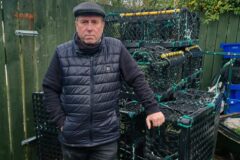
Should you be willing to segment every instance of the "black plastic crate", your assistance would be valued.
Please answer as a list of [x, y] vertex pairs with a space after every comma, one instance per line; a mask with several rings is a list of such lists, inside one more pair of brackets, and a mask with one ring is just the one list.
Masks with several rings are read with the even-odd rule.
[[137, 139], [135, 138], [134, 142], [130, 143], [122, 140], [123, 139], [120, 139], [118, 148], [118, 152], [119, 160], [144, 160], [143, 154], [143, 150], [145, 145], [145, 141], [144, 137], [138, 137]]
[[180, 100], [189, 100], [187, 99], [199, 101], [201, 103], [205, 103], [211, 106], [212, 105], [214, 105], [215, 111], [215, 125], [218, 126], [220, 113], [221, 105], [223, 98], [223, 94], [220, 92], [216, 93], [204, 91], [203, 90], [191, 89], [185, 89], [187, 90], [182, 90], [178, 91], [173, 94], [173, 99]]
[[174, 93], [173, 97], [175, 98], [173, 99], [180, 100], [196, 100], [200, 102], [208, 103], [212, 103], [210, 102], [214, 101], [214, 97], [216, 96], [214, 93], [200, 90], [194, 89], [188, 89], [184, 90], [180, 90]]
[[147, 130], [146, 135], [146, 143], [145, 147], [144, 156], [146, 159], [147, 160], [177, 160], [179, 156], [178, 154], [179, 150], [180, 142], [179, 142], [181, 130], [176, 124], [166, 121], [163, 125], [158, 128], [154, 128], [150, 130]]
[[39, 131], [40, 138], [39, 136], [38, 139], [38, 155], [40, 160], [62, 160], [62, 157], [61, 146], [56, 136], [57, 135], [50, 132], [51, 133], [49, 133], [45, 131]]
[[62, 155], [60, 142], [59, 142], [57, 137], [58, 135], [58, 131], [54, 124], [50, 123], [48, 119], [48, 114], [45, 109], [43, 105], [43, 93], [41, 92], [36, 92], [32, 94], [33, 109], [35, 126], [36, 135], [37, 139], [38, 155], [39, 160], [62, 160]]
[[131, 159], [139, 160], [143, 160], [143, 151], [145, 139], [145, 128], [146, 130], [145, 124], [145, 120], [146, 116], [143, 111], [144, 111], [144, 108], [140, 105], [138, 101], [130, 99], [123, 99], [123, 97], [120, 101], [120, 131], [121, 135], [120, 135], [118, 152], [119, 160], [133, 160]]
[[[181, 145], [180, 150], [179, 159], [186, 160], [209, 160], [213, 158], [213, 154], [215, 149], [216, 136], [215, 135], [215, 117], [214, 108], [203, 108], [195, 112], [192, 116], [191, 114], [192, 122], [191, 127], [183, 127], [181, 135], [180, 143]], [[184, 124], [185, 119], [179, 121], [183, 121], [184, 122], [179, 124]]]
[[120, 106], [120, 131], [121, 135], [120, 140], [125, 142], [129, 144], [134, 143], [137, 138], [138, 140], [140, 136], [141, 138], [145, 133], [145, 120], [146, 116], [143, 111], [144, 111], [143, 107], [136, 101], [130, 101], [128, 100], [126, 101], [122, 99], [122, 102]]
[[[217, 137], [218, 128], [220, 119], [219, 120], [220, 115], [220, 111], [223, 98], [223, 94], [219, 92], [218, 93], [214, 93], [200, 90], [192, 89], [188, 89], [186, 90], [178, 91], [174, 93], [174, 98], [178, 100], [182, 100], [186, 99], [197, 100], [202, 103], [206, 103], [209, 106], [214, 106], [214, 110], [213, 112], [215, 116], [214, 119], [214, 127], [215, 125], [214, 137]], [[215, 138], [214, 144], [214, 148], [215, 148], [217, 139]]]
[[202, 96], [198, 97], [190, 98], [188, 96], [182, 99], [177, 100], [164, 103], [161, 108], [166, 117], [166, 122], [160, 127], [152, 130], [146, 134], [146, 152], [145, 154], [147, 159], [165, 159], [168, 157], [169, 159], [188, 160], [208, 160], [212, 159], [215, 147], [216, 137], [216, 105], [214, 105], [214, 94], [202, 93]]

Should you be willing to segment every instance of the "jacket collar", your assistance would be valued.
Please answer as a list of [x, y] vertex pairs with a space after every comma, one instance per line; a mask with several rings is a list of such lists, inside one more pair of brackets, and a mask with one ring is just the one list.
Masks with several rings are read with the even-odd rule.
[[97, 53], [102, 50], [103, 42], [102, 43], [103, 39], [104, 38], [101, 38], [101, 42], [98, 43], [98, 44], [91, 46], [89, 46], [81, 42], [77, 35], [77, 33], [75, 33], [73, 39], [73, 46], [74, 52], [78, 55], [93, 55]]

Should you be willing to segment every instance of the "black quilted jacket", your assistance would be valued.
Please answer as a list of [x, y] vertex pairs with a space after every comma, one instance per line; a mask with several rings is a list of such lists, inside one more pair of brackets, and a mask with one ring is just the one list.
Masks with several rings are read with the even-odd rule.
[[51, 120], [56, 123], [59, 128], [63, 126], [63, 131], [59, 134], [60, 141], [64, 144], [72, 146], [79, 146], [83, 147], [90, 146], [95, 146], [113, 141], [119, 138], [119, 119], [116, 113], [118, 108], [118, 102], [121, 83], [120, 78], [120, 74], [129, 85], [134, 87], [135, 92], [146, 108], [147, 115], [159, 111], [158, 107], [151, 90], [144, 79], [144, 75], [137, 66], [136, 62], [132, 58], [126, 49], [118, 39], [104, 37], [94, 54], [89, 54], [87, 49], [79, 49], [76, 40], [70, 41], [60, 45], [57, 48], [54, 56], [43, 81], [44, 99], [44, 104], [50, 115]]

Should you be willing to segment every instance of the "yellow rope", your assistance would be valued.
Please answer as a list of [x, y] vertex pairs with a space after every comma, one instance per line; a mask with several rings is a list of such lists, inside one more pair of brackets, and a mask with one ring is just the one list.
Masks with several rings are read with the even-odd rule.
[[195, 46], [187, 47], [186, 46], [185, 51], [190, 51], [192, 49], [196, 48], [200, 49], [199, 45], [193, 45]]
[[168, 14], [176, 13], [180, 12], [180, 9], [173, 9], [175, 10], [170, 10], [156, 11], [143, 12], [129, 13], [121, 13], [120, 15], [121, 17], [126, 16], [126, 17], [129, 16], [142, 16], [153, 15]]
[[173, 57], [174, 56], [182, 55], [185, 53], [182, 51], [174, 51], [176, 52], [171, 52], [163, 54], [160, 55], [161, 58]]

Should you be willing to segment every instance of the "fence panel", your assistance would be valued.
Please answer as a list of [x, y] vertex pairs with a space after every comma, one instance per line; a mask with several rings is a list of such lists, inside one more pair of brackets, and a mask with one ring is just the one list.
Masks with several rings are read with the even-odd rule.
[[15, 30], [19, 28], [19, 22], [17, 16], [16, 16], [19, 11], [18, 4], [18, 0], [13, 0], [9, 1], [3, 1], [4, 17], [4, 22], [6, 42], [6, 56], [7, 60], [6, 63], [7, 67], [6, 67], [8, 83], [9, 87], [8, 97], [9, 103], [9, 110], [8, 114], [9, 120], [9, 132], [10, 140], [9, 144], [11, 155], [11, 159], [24, 159], [25, 153], [22, 146], [20, 141], [24, 139], [23, 114], [23, 105], [22, 88], [21, 83], [22, 79], [21, 74], [21, 63], [19, 53], [19, 47], [20, 41], [15, 35]]
[[[31, 98], [32, 92], [36, 91], [37, 87], [36, 84], [37, 78], [36, 65], [35, 50], [34, 52], [35, 44], [35, 37], [32, 33], [27, 35], [21, 36], [17, 36], [19, 49], [18, 48], [20, 62], [21, 86], [22, 101], [23, 129], [24, 132], [23, 139], [26, 139], [35, 135], [34, 127], [33, 122], [32, 101]], [[15, 16], [18, 20], [19, 26], [18, 30], [22, 30], [24, 31], [26, 30], [31, 32], [35, 31], [34, 26], [34, 19], [36, 15], [34, 14], [33, 7], [33, 1], [31, 0], [25, 0], [23, 1], [19, 1], [18, 6], [18, 13], [15, 14]], [[26, 160], [27, 159], [33, 159], [34, 156], [33, 147], [29, 145], [26, 145], [23, 147], [24, 151]]]
[[204, 25], [201, 23], [200, 29], [199, 33], [200, 32], [199, 36], [200, 42], [199, 40], [199, 45], [200, 45], [202, 50], [205, 50], [206, 48], [206, 41], [205, 40], [207, 36], [208, 30], [208, 25]]
[[37, 91], [41, 90], [41, 84], [42, 80], [50, 62], [52, 56], [54, 52], [57, 45], [68, 40], [72, 39], [74, 28], [74, 20], [72, 12], [72, 7], [81, 2], [82, 1], [75, 0], [63, 1], [59, 0], [55, 1], [41, 1], [33, 0], [34, 11], [36, 15], [34, 22], [34, 28], [39, 32], [39, 36], [35, 40], [35, 50], [37, 62], [37, 77], [38, 75], [37, 84]]
[[59, 44], [72, 39], [73, 38], [73, 34], [75, 29], [74, 18], [72, 10], [73, 6], [74, 6], [81, 2], [82, 1], [71, 0], [67, 3], [61, 0], [57, 0], [56, 5], [58, 6], [57, 8], [56, 23], [58, 32], [59, 31], [61, 31], [61, 33], [57, 32], [56, 35], [56, 40], [57, 44]]
[[56, 33], [62, 34], [60, 33], [63, 31], [58, 31], [56, 27], [56, 18], [55, 20], [56, 14], [56, 10], [57, 6], [55, 5], [56, 1], [38, 1], [34, 0], [34, 9], [36, 13], [35, 25], [35, 29], [39, 32], [39, 36], [36, 39], [36, 44], [37, 42], [36, 49], [36, 53], [38, 61], [37, 60], [38, 75], [39, 79], [38, 80], [38, 89], [41, 90], [41, 86], [42, 80], [49, 64], [49, 62], [52, 56], [54, 51], [54, 47], [56, 44]]
[[[236, 39], [236, 42], [240, 42], [240, 24], [238, 25], [238, 27], [235, 26], [236, 28], [238, 28], [238, 31], [236, 35], [237, 35], [237, 39]], [[240, 20], [239, 20], [240, 21]], [[239, 23], [240, 23], [240, 22]]]
[[[238, 16], [228, 13], [230, 14], [225, 14], [220, 17], [219, 21], [213, 22], [211, 22], [208, 24], [201, 23], [200, 30], [200, 37], [199, 35], [200, 44], [201, 48], [205, 51], [217, 51], [215, 52], [221, 51], [220, 47], [219, 47], [221, 43], [235, 43], [240, 41], [240, 25], [239, 27], [240, 20], [240, 16]], [[202, 79], [201, 88], [205, 88], [210, 85], [212, 79], [219, 71], [222, 66], [223, 62], [223, 60], [222, 56], [216, 55], [215, 56], [211, 55], [205, 55], [204, 62], [203, 71], [203, 75]]]
[[[1, 34], [0, 41], [0, 137], [1, 141], [0, 146], [0, 157], [4, 157], [6, 159], [10, 159], [10, 154], [9, 141], [9, 132], [8, 115], [7, 96], [6, 80], [5, 73], [5, 54], [3, 38], [3, 29], [1, 25], [0, 27], [0, 36]], [[3, 15], [2, 14], [2, 9], [0, 9], [0, 22], [2, 22]]]
[[[216, 29], [218, 25], [218, 23], [217, 22], [213, 22], [212, 25], [208, 25], [207, 27], [207, 31], [202, 30], [203, 32], [207, 32], [206, 37], [202, 37], [202, 39], [200, 39], [200, 44], [204, 43], [205, 40], [206, 41], [205, 45], [204, 50], [209, 50], [214, 51], [215, 49], [216, 33], [217, 33]], [[212, 72], [208, 72], [210, 68], [211, 71], [213, 67], [214, 57], [215, 56], [209, 55], [204, 57], [203, 78], [204, 80], [202, 84], [203, 86], [207, 86], [211, 80], [212, 74]], [[202, 23], [200, 27], [202, 27], [202, 25], [207, 25]], [[202, 34], [201, 32], [200, 35]], [[203, 42], [201, 42], [202, 40]]]
[[[228, 14], [229, 20], [228, 24], [229, 24], [228, 28], [226, 33], [227, 33], [226, 37], [226, 41], [230, 43], [238, 42], [237, 41], [237, 36], [238, 32], [240, 32], [238, 29], [240, 16], [239, 16]], [[227, 25], [226, 23], [225, 21], [225, 25]]]
[[[219, 46], [222, 43], [226, 41], [226, 37], [227, 33], [226, 31], [228, 30], [228, 24], [230, 24], [226, 22], [228, 22], [228, 16], [226, 15], [222, 15], [218, 23], [217, 33], [215, 45], [214, 48], [215, 46], [215, 51], [219, 51], [221, 50]], [[213, 78], [222, 66], [223, 61], [222, 61], [223, 59], [221, 55], [215, 55], [214, 58], [212, 72], [211, 80]]]

